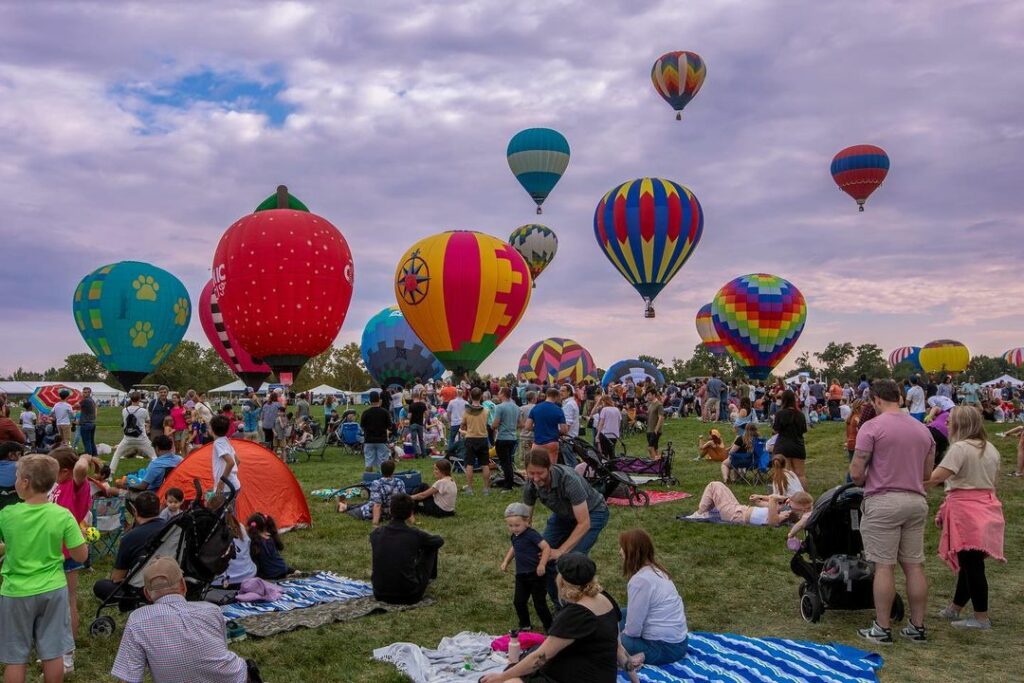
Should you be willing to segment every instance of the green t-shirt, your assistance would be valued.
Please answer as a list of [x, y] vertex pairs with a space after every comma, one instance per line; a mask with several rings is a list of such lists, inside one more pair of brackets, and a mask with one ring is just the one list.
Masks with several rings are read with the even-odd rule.
[[72, 549], [85, 544], [80, 528], [69, 510], [53, 503], [27, 505], [23, 503], [0, 509], [0, 542], [6, 543], [6, 556], [0, 572], [4, 582], [0, 586], [0, 595], [8, 597], [24, 597], [37, 595], [65, 587], [66, 579], [64, 574], [62, 544]]
[[662, 402], [655, 400], [648, 405], [647, 423], [646, 425], [648, 433], [653, 433], [656, 431], [658, 420], [662, 416], [664, 411]]

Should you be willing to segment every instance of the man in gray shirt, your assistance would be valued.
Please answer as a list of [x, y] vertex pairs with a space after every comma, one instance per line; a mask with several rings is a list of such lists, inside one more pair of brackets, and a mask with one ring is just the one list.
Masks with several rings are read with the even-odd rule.
[[79, 433], [82, 439], [84, 452], [96, 457], [97, 453], [95, 439], [97, 407], [95, 401], [92, 397], [92, 391], [90, 387], [85, 387], [82, 391], [82, 398], [79, 404]]
[[711, 421], [719, 421], [723, 419], [721, 414], [722, 410], [722, 396], [725, 390], [725, 385], [717, 376], [717, 374], [712, 374], [706, 385], [706, 393], [705, 400], [708, 401], [708, 416]]
[[532, 511], [538, 499], [551, 511], [542, 535], [551, 547], [550, 562], [547, 573], [548, 579], [548, 592], [555, 604], [559, 604], [555, 578], [554, 561], [570, 551], [588, 554], [609, 520], [609, 510], [603, 497], [580, 475], [571, 468], [563, 465], [552, 465], [547, 450], [536, 446], [526, 455], [526, 469], [528, 480], [523, 491], [523, 501]]

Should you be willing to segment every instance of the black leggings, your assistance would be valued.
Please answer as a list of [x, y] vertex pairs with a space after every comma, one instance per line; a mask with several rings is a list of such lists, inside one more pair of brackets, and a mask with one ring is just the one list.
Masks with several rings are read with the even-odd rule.
[[953, 602], [957, 607], [964, 607], [970, 601], [975, 612], [988, 612], [988, 587], [984, 564], [986, 553], [975, 550], [968, 551], [959, 551], [957, 554], [960, 566]]
[[514, 485], [513, 455], [518, 442], [513, 440], [496, 440], [495, 445], [496, 452], [503, 474], [503, 478], [501, 487], [506, 490], [511, 490]]
[[535, 610], [546, 631], [551, 627], [552, 616], [547, 603], [546, 586], [546, 577], [538, 576], [534, 573], [516, 574], [515, 583], [515, 589], [513, 601], [519, 622], [520, 630], [532, 626], [528, 607], [529, 600], [532, 597]]

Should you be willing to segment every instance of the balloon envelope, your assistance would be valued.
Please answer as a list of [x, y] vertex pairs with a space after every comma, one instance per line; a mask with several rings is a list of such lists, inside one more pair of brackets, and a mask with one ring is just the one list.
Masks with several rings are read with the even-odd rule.
[[214, 281], [210, 279], [204, 287], [198, 300], [198, 314], [202, 328], [213, 348], [225, 363], [247, 386], [258, 390], [262, 383], [271, 373], [270, 367], [244, 350], [238, 340], [225, 325], [216, 294]]
[[541, 383], [547, 382], [551, 384], [569, 382], [574, 384], [595, 373], [596, 367], [590, 352], [574, 340], [563, 338], [549, 338], [533, 343], [521, 357], [518, 372], [523, 380]]
[[1018, 368], [1024, 366], [1024, 347], [1019, 347], [1006, 351], [1002, 356], [1003, 360], [1004, 360], [1011, 365]]
[[890, 366], [894, 368], [899, 364], [903, 362], [909, 363], [918, 371], [922, 370], [919, 358], [921, 347], [911, 346], [904, 346], [893, 350], [889, 355], [888, 359]]
[[720, 356], [726, 353], [725, 347], [718, 335], [713, 322], [710, 302], [701, 307], [698, 312], [696, 318], [696, 326], [698, 333], [702, 340], [703, 346], [712, 354], [716, 356]]
[[546, 226], [538, 224], [528, 224], [516, 228], [509, 237], [509, 242], [524, 259], [528, 266], [535, 285], [536, 279], [554, 258], [557, 251], [558, 242], [556, 234]]
[[362, 334], [361, 349], [363, 361], [371, 377], [381, 386], [399, 385], [404, 386], [418, 379], [423, 381], [440, 379], [445, 369], [435, 356], [426, 348], [413, 331], [397, 306], [382, 309], [368, 321]]
[[297, 373], [307, 360], [330, 347], [344, 322], [352, 295], [354, 265], [348, 244], [341, 232], [324, 218], [310, 212], [287, 209], [270, 209], [241, 217], [222, 236], [213, 258], [214, 288], [225, 324], [245, 350], [278, 372]]
[[791, 349], [799, 337], [806, 321], [807, 307], [803, 295], [792, 283], [778, 276], [767, 274], [749, 274], [732, 280], [720, 289], [712, 301], [712, 315], [715, 328], [727, 350], [739, 366], [753, 379], [766, 379], [773, 369]]
[[673, 51], [662, 55], [653, 65], [651, 73], [652, 84], [659, 95], [677, 111], [677, 119], [681, 119], [681, 112], [701, 88], [706, 76], [706, 66], [703, 60], [697, 53], [685, 51]]
[[65, 390], [69, 392], [68, 398], [64, 399], [74, 410], [78, 409], [83, 394], [79, 390], [60, 384], [54, 384], [52, 385], [40, 386], [36, 388], [30, 396], [29, 401], [40, 414], [47, 415], [52, 413], [53, 406], [62, 400], [59, 395], [61, 390]]
[[833, 179], [839, 188], [855, 199], [862, 212], [866, 200], [883, 182], [887, 174], [890, 164], [889, 158], [884, 150], [874, 145], [855, 145], [842, 150], [832, 159], [831, 172]]
[[606, 371], [601, 381], [601, 387], [606, 388], [613, 382], [623, 383], [627, 378], [631, 378], [635, 384], [640, 384], [651, 378], [659, 387], [665, 384], [664, 374], [655, 366], [648, 362], [635, 359], [625, 359], [613, 363]]
[[525, 311], [531, 295], [531, 276], [523, 257], [508, 243], [486, 234], [469, 231], [449, 231], [422, 239], [409, 248], [398, 263], [395, 276], [395, 295], [406, 320], [416, 334], [447, 369], [460, 373], [475, 370], [513, 330]]
[[970, 354], [968, 348], [958, 341], [945, 339], [933, 341], [922, 347], [919, 356], [919, 362], [922, 369], [928, 373], [939, 373], [943, 372], [956, 374], [965, 370], [970, 360]]
[[538, 206], [537, 213], [541, 213], [540, 207], [559, 180], [567, 167], [570, 157], [570, 149], [566, 139], [560, 132], [547, 128], [531, 128], [519, 132], [512, 137], [507, 147], [507, 160], [511, 170], [521, 185], [530, 195]]
[[191, 303], [185, 286], [172, 274], [151, 264], [134, 261], [124, 261], [101, 267], [83, 278], [74, 292], [73, 313], [79, 330], [90, 349], [105, 368], [115, 376], [125, 389], [129, 389], [158, 368], [180, 342], [188, 327], [191, 315]]
[[703, 228], [703, 211], [695, 195], [683, 186], [660, 178], [642, 178], [621, 184], [606, 193], [597, 206], [594, 218], [595, 238], [607, 258], [649, 305], [649, 317], [653, 317], [652, 301], [686, 262], [701, 239]]

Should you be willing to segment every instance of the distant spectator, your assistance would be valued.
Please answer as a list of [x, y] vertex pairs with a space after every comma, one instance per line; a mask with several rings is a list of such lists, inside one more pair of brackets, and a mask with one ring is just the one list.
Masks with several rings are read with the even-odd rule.
[[412, 517], [414, 504], [410, 496], [402, 493], [394, 496], [391, 502], [391, 521], [386, 525], [373, 529], [369, 538], [372, 551], [372, 567], [371, 578], [375, 600], [392, 604], [415, 604], [421, 600], [430, 581], [437, 576], [437, 553], [444, 543], [444, 539], [408, 525], [407, 521]]

